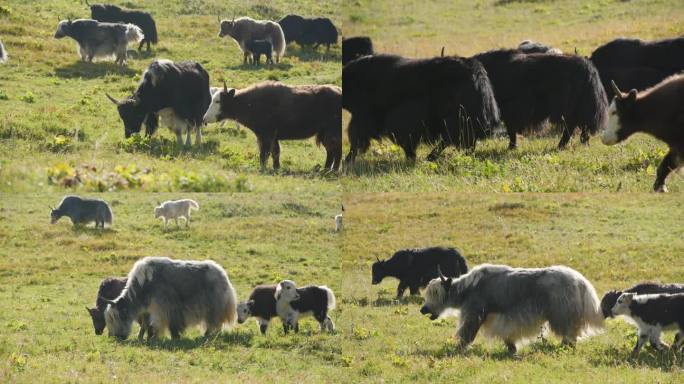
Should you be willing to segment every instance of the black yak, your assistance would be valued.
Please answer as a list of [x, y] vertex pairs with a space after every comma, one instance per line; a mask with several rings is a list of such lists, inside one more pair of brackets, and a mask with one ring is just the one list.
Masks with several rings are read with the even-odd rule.
[[469, 345], [474, 339], [481, 327], [485, 335], [502, 339], [511, 354], [516, 352], [518, 343], [536, 337], [539, 333], [540, 327], [547, 322], [552, 332], [561, 337], [563, 344], [574, 346], [579, 337], [586, 335], [603, 326], [603, 319], [597, 295], [591, 283], [578, 272], [566, 266], [555, 266], [544, 268], [513, 268], [503, 265], [484, 264], [473, 268], [470, 272], [455, 279], [442, 276], [431, 281], [424, 293], [425, 302], [420, 312], [435, 321], [447, 309], [460, 309], [458, 336], [462, 347]]
[[662, 350], [668, 347], [660, 339], [662, 329], [675, 328], [678, 336], [672, 346], [675, 351], [681, 348], [684, 344], [684, 340], [681, 336], [684, 332], [684, 294], [653, 294], [641, 295], [634, 293], [623, 293], [618, 299], [612, 310], [613, 315], [623, 315], [632, 319], [638, 328], [637, 342], [632, 353], [635, 357], [647, 340], [655, 349]]
[[178, 145], [182, 145], [182, 130], [186, 128], [186, 145], [191, 146], [190, 131], [196, 129], [196, 145], [201, 144], [201, 128], [203, 116], [209, 106], [211, 99], [209, 83], [209, 75], [199, 63], [189, 61], [185, 62], [175, 63], [168, 60], [154, 60], [143, 75], [139, 86], [132, 96], [120, 102], [107, 94], [108, 98], [114, 103], [124, 124], [126, 139], [135, 133], [140, 132], [143, 121], [146, 126], [146, 132], [148, 136], [153, 134], [158, 126], [158, 118], [160, 114], [165, 123], [176, 135]]
[[252, 56], [254, 65], [259, 65], [261, 55], [265, 56], [267, 64], [273, 64], [272, 54], [273, 52], [273, 46], [269, 40], [253, 40], [245, 43], [245, 48]]
[[145, 257], [135, 263], [128, 275], [126, 285], [120, 296], [112, 300], [103, 299], [108, 305], [105, 311], [105, 318], [109, 335], [124, 339], [130, 335], [132, 322], [141, 314], [149, 312], [154, 337], [160, 337], [168, 328], [172, 338], [177, 339], [186, 328], [200, 325], [204, 327], [206, 336], [214, 335], [222, 330], [224, 325], [232, 325], [236, 318], [237, 295], [224, 269], [212, 260], [198, 261], [174, 260], [163, 257]]
[[239, 46], [244, 55], [243, 63], [248, 63], [248, 58], [251, 54], [245, 47], [246, 42], [256, 40], [269, 40], [272, 44], [276, 57], [276, 62], [279, 62], [280, 57], [284, 54], [286, 46], [285, 38], [282, 28], [278, 23], [267, 20], [257, 20], [247, 17], [230, 20], [219, 20], [220, 24], [220, 28], [219, 37], [229, 36], [234, 39]]
[[408, 287], [411, 295], [419, 294], [419, 288], [425, 288], [430, 281], [439, 276], [438, 270], [442, 271], [447, 277], [457, 277], [468, 272], [467, 262], [455, 248], [432, 247], [420, 249], [406, 249], [398, 251], [390, 258], [385, 260], [378, 259], [372, 266], [372, 285], [378, 284], [386, 277], [394, 277], [399, 279], [396, 297], [400, 299]]
[[[126, 285], [127, 281], [126, 277], [120, 278], [110, 277], [102, 280], [97, 293], [96, 306], [92, 308], [85, 307], [91, 317], [96, 335], [101, 335], [106, 327], [106, 323], [104, 315], [107, 304], [106, 300], [113, 300], [119, 297]], [[138, 337], [139, 341], [143, 339], [146, 331], [148, 335], [148, 339], [152, 337], [153, 331], [150, 326], [149, 314], [143, 313], [136, 319], [140, 326]]]
[[273, 155], [273, 168], [277, 170], [280, 166], [280, 140], [300, 140], [316, 136], [316, 142], [322, 144], [326, 150], [325, 170], [338, 170], [342, 154], [341, 125], [341, 105], [342, 93], [340, 88], [332, 85], [314, 85], [290, 86], [276, 82], [266, 81], [241, 90], [229, 89], [224, 83], [224, 90], [214, 95], [212, 102], [204, 117], [204, 123], [216, 122], [226, 119], [232, 119], [252, 130], [257, 137], [260, 154], [260, 164], [263, 170], [269, 155]]
[[486, 71], [477, 60], [454, 57], [438, 57], [430, 59], [409, 59], [398, 56], [383, 54], [363, 57], [346, 64], [343, 69], [343, 107], [352, 114], [348, 129], [350, 150], [345, 162], [352, 165], [356, 156], [369, 148], [371, 139], [380, 140], [387, 137], [401, 147], [408, 159], [415, 159], [417, 146], [422, 142], [437, 143], [428, 159], [435, 160], [447, 145], [470, 149], [474, 148], [476, 141], [489, 136], [499, 120], [499, 112]]
[[147, 45], [147, 51], [150, 52], [150, 44], [157, 44], [158, 40], [156, 24], [151, 14], [143, 11], [131, 10], [123, 9], [117, 6], [108, 4], [96, 4], [90, 5], [86, 0], [86, 4], [91, 8], [91, 18], [100, 22], [129, 23], [137, 26], [142, 30], [144, 37], [140, 42], [138, 49], [139, 52], [146, 43]]
[[370, 37], [364, 36], [357, 36], [359, 37], [344, 38], [342, 41], [342, 64], [345, 65], [351, 61], [364, 56], [373, 55], [374, 53], [373, 45], [372, 41]]
[[115, 61], [117, 64], [124, 65], [127, 59], [127, 47], [128, 43], [140, 41], [143, 37], [143, 33], [140, 28], [132, 24], [113, 23], [99, 22], [95, 20], [80, 19], [76, 20], [65, 20], [60, 22], [55, 33], [54, 38], [72, 37], [78, 43], [81, 60], [90, 62], [97, 57], [106, 57], [115, 56]]
[[287, 43], [295, 42], [301, 46], [313, 45], [317, 47], [322, 44], [327, 46], [328, 50], [332, 44], [336, 44], [338, 39], [338, 33], [336, 28], [329, 18], [307, 18], [297, 15], [287, 15], [278, 22], [282, 28]]
[[283, 280], [276, 287], [275, 295], [276, 301], [276, 310], [283, 324], [284, 332], [288, 333], [289, 329], [293, 329], [296, 334], [299, 330], [298, 321], [300, 317], [311, 315], [319, 322], [321, 331], [326, 330], [329, 332], [334, 332], [334, 324], [332, 320], [328, 315], [329, 311], [335, 308], [336, 300], [333, 291], [329, 288], [325, 286], [315, 286], [311, 285], [298, 288], [294, 282], [290, 280]]
[[558, 146], [561, 149], [565, 147], [577, 127], [581, 129], [581, 143], [587, 143], [591, 134], [603, 129], [607, 120], [607, 99], [597, 71], [589, 60], [578, 56], [541, 54], [525, 54], [517, 50], [493, 50], [473, 56], [483, 64], [489, 76], [509, 139], [509, 149], [517, 148], [516, 135], [526, 129], [543, 126], [540, 124], [546, 120], [562, 126], [562, 136]]
[[681, 102], [684, 98], [684, 75], [675, 75], [665, 80], [657, 85], [642, 92], [633, 89], [623, 94], [613, 81], [612, 86], [616, 96], [610, 105], [608, 126], [602, 136], [603, 144], [612, 145], [625, 140], [633, 134], [639, 132], [647, 133], [664, 142], [669, 146], [669, 150], [658, 167], [653, 188], [655, 192], [668, 192], [664, 182], [670, 173], [679, 169], [684, 163], [684, 109]]
[[265, 334], [272, 318], [277, 317], [275, 293], [276, 293], [276, 285], [261, 285], [254, 288], [247, 301], [242, 302], [237, 305], [237, 319], [238, 323], [242, 324], [250, 317], [256, 317], [261, 334]]
[[112, 226], [113, 216], [110, 206], [104, 200], [83, 198], [76, 196], [65, 196], [56, 209], [51, 209], [51, 224], [55, 224], [60, 218], [65, 216], [70, 218], [73, 225], [85, 225], [94, 222], [96, 227], [104, 228], [106, 223], [108, 226]]

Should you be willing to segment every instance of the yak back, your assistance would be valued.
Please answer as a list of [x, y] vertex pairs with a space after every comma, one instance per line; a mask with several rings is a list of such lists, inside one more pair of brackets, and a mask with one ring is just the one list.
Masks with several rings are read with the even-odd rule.
[[438, 277], [438, 265], [444, 275], [448, 277], [457, 277], [468, 272], [467, 263], [461, 254], [455, 248], [435, 247], [430, 248], [416, 249], [406, 249], [398, 251], [389, 259], [385, 261], [384, 269], [389, 276], [393, 276], [406, 281], [415, 281], [425, 286], [431, 280]]
[[251, 315], [264, 319], [270, 319], [277, 316], [275, 295], [276, 285], [259, 285], [253, 289], [248, 299], [254, 301], [254, 305], [250, 306]]
[[661, 294], [651, 297], [641, 302], [634, 300], [628, 305], [632, 316], [637, 317], [648, 324], [665, 326], [678, 323], [680, 331], [684, 331], [684, 293], [678, 293], [676, 294]]
[[620, 38], [609, 42], [597, 48], [591, 55], [591, 61], [601, 70], [610, 67], [650, 67], [656, 69], [667, 70], [672, 74], [679, 71], [684, 70], [684, 36], [675, 38], [652, 41], [644, 41], [637, 39], [630, 39]]
[[299, 299], [291, 302], [290, 305], [293, 309], [301, 313], [312, 311], [314, 312], [327, 311], [328, 303], [328, 298], [326, 290], [314, 285], [309, 285], [297, 289], [297, 293], [299, 293], [300, 297]]

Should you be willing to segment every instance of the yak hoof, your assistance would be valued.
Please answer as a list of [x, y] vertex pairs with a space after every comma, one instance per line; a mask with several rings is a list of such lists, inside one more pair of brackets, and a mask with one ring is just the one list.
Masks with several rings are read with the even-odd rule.
[[663, 184], [664, 185], [656, 186], [654, 189], [655, 192], [660, 193], [666, 193], [668, 192], [668, 188]]

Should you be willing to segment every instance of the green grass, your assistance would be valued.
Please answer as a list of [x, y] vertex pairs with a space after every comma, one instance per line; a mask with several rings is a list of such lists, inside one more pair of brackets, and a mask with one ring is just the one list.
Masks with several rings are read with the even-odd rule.
[[[522, 40], [531, 39], [545, 43], [571, 53], [577, 49], [579, 54], [587, 56], [598, 46], [618, 37], [634, 37], [649, 39], [672, 37], [684, 34], [684, 8], [679, 0], [649, 0], [629, 1], [611, 0], [505, 1], [487, 0], [425, 1], [351, 0], [342, 3], [343, 24], [346, 36], [365, 35], [371, 36], [376, 51], [415, 57], [430, 57], [438, 55], [443, 46], [447, 54], [468, 56], [491, 49], [517, 46]], [[473, 192], [540, 191], [564, 192], [587, 191], [651, 191], [655, 169], [668, 148], [665, 144], [643, 134], [637, 134], [622, 145], [606, 148], [597, 137], [591, 139], [589, 148], [581, 145], [577, 133], [566, 151], [555, 150], [561, 135], [553, 133], [547, 136], [519, 139], [519, 150], [512, 152], [507, 150], [507, 139], [497, 138], [479, 143], [473, 154], [449, 149], [435, 165], [424, 160], [429, 151], [426, 145], [421, 146], [416, 164], [405, 163], [403, 152], [397, 146], [373, 143], [368, 153], [360, 157], [356, 166], [342, 182], [347, 191], [430, 191], [441, 190]], [[684, 191], [683, 177], [673, 173], [667, 181], [671, 191]], [[348, 126], [349, 113], [343, 114], [343, 131]]]
[[[522, 348], [517, 357], [509, 356], [501, 341], [489, 342], [480, 335], [467, 351], [459, 351], [455, 337], [456, 319], [449, 317], [432, 322], [418, 312], [423, 299], [415, 295], [399, 301], [394, 300], [398, 280], [389, 278], [377, 286], [371, 286], [371, 265], [376, 259], [389, 257], [398, 249], [441, 245], [458, 247], [471, 267], [483, 263], [500, 263], [514, 266], [535, 267], [563, 264], [580, 271], [595, 287], [599, 295], [610, 289], [624, 288], [641, 281], [680, 282], [684, 269], [679, 261], [684, 251], [684, 230], [680, 225], [684, 203], [652, 194], [502, 194], [385, 193], [381, 194], [351, 194], [345, 197], [346, 225], [342, 238], [343, 274], [339, 324], [345, 335], [341, 360], [348, 365], [348, 376], [355, 382], [377, 382], [381, 376], [387, 382], [513, 382], [517, 383], [572, 382], [616, 382], [671, 383], [683, 381], [682, 356], [645, 349], [637, 359], [629, 359], [635, 338], [635, 328], [621, 319], [609, 320], [603, 333], [579, 342], [575, 350], [563, 348], [554, 336]], [[664, 338], [670, 344], [674, 335], [668, 331]]]
[[[311, 319], [302, 321], [303, 330], [297, 335], [284, 336], [279, 320], [274, 319], [267, 334], [262, 337], [253, 319], [208, 341], [195, 329], [176, 342], [168, 339], [140, 344], [133, 336], [123, 343], [104, 336], [96, 336], [84, 307], [93, 305], [100, 280], [105, 276], [124, 276], [138, 258], [150, 255], [163, 255], [187, 259], [213, 259], [225, 268], [242, 301], [256, 284], [274, 283], [288, 277], [301, 284], [324, 284], [339, 292], [341, 256], [332, 218], [339, 208], [339, 196], [318, 193], [290, 195], [278, 194], [183, 194], [198, 201], [201, 208], [194, 215], [190, 228], [163, 230], [162, 222], [154, 219], [153, 209], [157, 201], [177, 197], [177, 194], [119, 193], [98, 195], [112, 203], [115, 222], [111, 230], [100, 231], [90, 227], [75, 229], [66, 218], [50, 226], [48, 206], [58, 203], [62, 194], [55, 193], [27, 196], [0, 194], [0, 305], [0, 324], [5, 329], [0, 334], [0, 382], [99, 382], [110, 381], [133, 382], [326, 382], [342, 364], [340, 343], [344, 333], [320, 334], [317, 323]], [[331, 316], [336, 323], [340, 314], [332, 310]]]
[[[211, 85], [218, 86], [225, 80], [230, 87], [240, 88], [265, 80], [278, 80], [288, 84], [341, 84], [341, 51], [339, 45], [326, 52], [325, 47], [317, 50], [290, 45], [279, 65], [255, 67], [242, 65], [242, 55], [233, 39], [218, 37], [217, 14], [230, 19], [233, 15], [277, 19], [288, 13], [327, 16], [340, 26], [339, 1], [196, 1], [186, 0], [164, 1], [114, 2], [152, 11], [157, 23], [160, 41], [152, 54], [132, 52], [127, 67], [122, 68], [109, 61], [82, 64], [76, 51], [76, 42], [69, 38], [58, 40], [53, 38], [58, 18], [89, 17], [90, 10], [78, 0], [63, 0], [47, 2], [11, 0], [3, 3], [0, 15], [0, 36], [10, 54], [10, 62], [0, 69], [0, 192], [43, 190], [47, 183], [47, 171], [63, 162], [73, 167], [96, 166], [98, 178], [103, 178], [118, 166], [147, 168], [154, 177], [166, 174], [182, 177], [213, 177], [219, 180], [220, 187], [206, 190], [234, 191], [235, 179], [246, 179], [252, 191], [285, 192], [308, 189], [330, 192], [338, 189], [337, 178], [318, 172], [325, 159], [325, 150], [312, 140], [283, 142], [281, 158], [282, 168], [277, 176], [271, 171], [260, 173], [256, 140], [252, 132], [229, 121], [222, 128], [213, 123], [204, 130], [206, 143], [200, 148], [185, 149], [175, 147], [175, 136], [162, 126], [149, 148], [137, 148], [124, 144], [124, 129], [114, 105], [105, 97], [105, 92], [122, 99], [136, 89], [142, 73], [154, 58], [197, 61], [209, 72]], [[144, 185], [139, 188], [157, 190], [184, 190], [178, 186], [164, 187]], [[77, 184], [77, 188], [88, 191], [99, 190], [88, 185]], [[52, 190], [63, 189], [62, 185], [48, 185]]]

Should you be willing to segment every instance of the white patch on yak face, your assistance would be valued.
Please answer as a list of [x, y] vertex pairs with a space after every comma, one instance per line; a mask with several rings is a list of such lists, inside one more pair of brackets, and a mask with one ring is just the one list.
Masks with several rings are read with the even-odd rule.
[[221, 105], [220, 101], [222, 92], [216, 92], [212, 97], [211, 103], [208, 109], [203, 118], [204, 124], [216, 122], [220, 113]]
[[618, 141], [618, 133], [621, 128], [615, 100], [613, 100], [609, 107], [608, 112], [608, 120], [607, 127], [603, 133], [602, 138], [601, 136], [602, 142], [606, 145], [615, 145]]
[[635, 295], [634, 293], [623, 293], [617, 300], [615, 304], [612, 309], [612, 313], [615, 315], [623, 315], [627, 316], [631, 315], [631, 311], [630, 311], [629, 307], [633, 300]]

